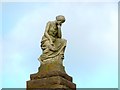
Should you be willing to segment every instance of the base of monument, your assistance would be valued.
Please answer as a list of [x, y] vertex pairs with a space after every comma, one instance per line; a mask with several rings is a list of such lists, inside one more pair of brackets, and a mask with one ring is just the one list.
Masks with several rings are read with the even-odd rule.
[[43, 89], [49, 89], [47, 88], [52, 89], [56, 89], [54, 88], [58, 89], [62, 89], [63, 87], [64, 90], [67, 89], [75, 90], [76, 86], [75, 84], [68, 80], [60, 76], [54, 76], [46, 78], [45, 78], [33, 80], [27, 81], [27, 89], [30, 89], [31, 90], [31, 88], [36, 89], [40, 88]]
[[58, 60], [54, 60], [53, 62], [42, 64], [40, 66], [37, 73], [33, 74], [30, 75], [30, 79], [31, 80], [27, 81], [27, 90], [47, 90], [45, 89], [49, 90], [51, 89], [54, 90], [58, 89], [67, 90], [75, 90], [76, 88], [76, 83], [75, 85], [72, 81], [72, 77], [68, 75], [65, 71], [64, 67], [60, 61]]

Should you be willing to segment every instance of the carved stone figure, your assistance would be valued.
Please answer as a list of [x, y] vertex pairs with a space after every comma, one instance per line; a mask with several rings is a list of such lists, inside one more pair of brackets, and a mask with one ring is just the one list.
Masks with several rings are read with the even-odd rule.
[[64, 39], [62, 39], [62, 35], [61, 30], [62, 23], [66, 22], [65, 21], [65, 17], [61, 15], [57, 16], [56, 15], [56, 20], [54, 21], [50, 21], [47, 23], [43, 37], [42, 36], [41, 47], [43, 52], [41, 56], [39, 58], [40, 61], [43, 62], [47, 61], [64, 59], [64, 51], [66, 46], [66, 42], [68, 42]]
[[43, 52], [42, 53], [38, 59], [40, 60], [41, 64], [39, 68], [38, 67], [38, 72], [30, 75], [30, 79], [31, 80], [27, 81], [27, 90], [36, 90], [34, 89], [43, 90], [59, 90], [57, 89], [66, 90], [76, 90], [76, 84], [73, 83], [72, 81], [73, 81], [72, 77], [67, 74], [65, 70], [65, 68], [62, 62], [63, 62], [64, 57], [64, 53], [67, 41], [64, 39], [62, 39], [62, 35], [61, 30], [62, 23], [66, 22], [65, 21], [65, 17], [61, 15], [57, 16], [55, 21], [49, 21], [46, 26], [44, 34], [41, 41], [41, 47]]

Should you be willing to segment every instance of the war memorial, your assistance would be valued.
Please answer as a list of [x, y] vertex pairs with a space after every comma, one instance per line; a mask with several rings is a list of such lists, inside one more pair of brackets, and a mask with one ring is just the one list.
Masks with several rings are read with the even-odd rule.
[[65, 17], [62, 15], [58, 15], [57, 17], [56, 15], [56, 20], [52, 21], [48, 21], [48, 22], [45, 29], [44, 35], [42, 36], [41, 45], [42, 53], [38, 59], [39, 60], [41, 64], [39, 68], [37, 73], [33, 74], [30, 75], [30, 80], [26, 82], [26, 86], [27, 90], [47, 90], [53, 89], [52, 90], [60, 89], [65, 90], [76, 90], [76, 84], [74, 84], [72, 80], [73, 80], [71, 76], [70, 76], [66, 73], [65, 68], [63, 65], [64, 54], [67, 42], [67, 40], [63, 39], [62, 36], [61, 27], [62, 25], [65, 21]]

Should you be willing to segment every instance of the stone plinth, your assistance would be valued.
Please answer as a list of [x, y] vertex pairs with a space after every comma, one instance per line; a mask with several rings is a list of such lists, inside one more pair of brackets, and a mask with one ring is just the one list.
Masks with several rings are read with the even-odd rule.
[[57, 61], [54, 61], [49, 63], [41, 64], [41, 65], [38, 70], [38, 73], [34, 74], [32, 74], [30, 75], [30, 79], [31, 80], [27, 81], [27, 90], [35, 90], [38, 89], [36, 90], [46, 89], [44, 90], [49, 89], [56, 89], [54, 90], [58, 89], [69, 90], [67, 89], [71, 90], [75, 90], [76, 89], [76, 85], [73, 83], [72, 82], [72, 77], [66, 74], [64, 67], [60, 62], [56, 60]]

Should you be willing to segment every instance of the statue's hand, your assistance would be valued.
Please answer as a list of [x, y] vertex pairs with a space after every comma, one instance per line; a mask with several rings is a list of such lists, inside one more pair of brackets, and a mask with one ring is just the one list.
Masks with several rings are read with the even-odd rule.
[[61, 27], [61, 25], [58, 25], [58, 29], [62, 28]]

